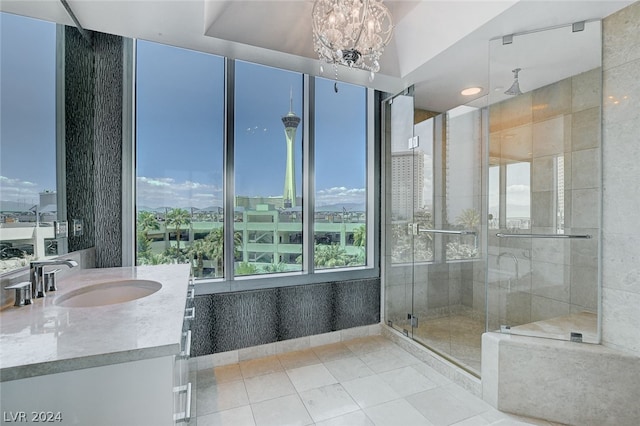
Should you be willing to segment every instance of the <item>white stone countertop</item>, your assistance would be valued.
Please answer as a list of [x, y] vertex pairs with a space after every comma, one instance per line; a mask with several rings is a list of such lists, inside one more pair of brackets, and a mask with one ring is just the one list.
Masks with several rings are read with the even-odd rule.
[[[45, 298], [34, 299], [31, 305], [20, 307], [7, 306], [0, 311], [0, 381], [5, 381], [151, 358], [174, 355], [179, 354], [189, 275], [189, 265], [184, 264], [95, 269], [85, 269], [58, 280], [56, 292], [48, 292]], [[56, 300], [67, 293], [85, 286], [100, 283], [133, 279], [151, 280], [162, 283], [162, 288], [151, 295], [127, 302], [95, 307], [63, 307], [56, 304]]]

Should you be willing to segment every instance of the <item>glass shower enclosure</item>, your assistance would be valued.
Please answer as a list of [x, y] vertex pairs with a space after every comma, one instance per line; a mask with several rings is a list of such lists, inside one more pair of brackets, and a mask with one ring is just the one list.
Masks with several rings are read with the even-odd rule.
[[411, 89], [389, 100], [384, 105], [385, 139], [387, 143], [385, 166], [386, 215], [385, 254], [385, 308], [387, 324], [438, 353], [453, 359], [462, 367], [477, 374], [480, 368], [480, 347], [481, 335], [485, 328], [484, 297], [474, 297], [474, 291], [484, 292], [484, 278], [479, 268], [483, 258], [481, 249], [486, 227], [482, 220], [483, 203], [482, 190], [483, 160], [487, 145], [482, 133], [487, 112], [475, 107], [460, 107], [442, 114], [426, 111], [416, 105], [415, 90]]
[[420, 83], [383, 102], [384, 250], [383, 265], [385, 321], [387, 325], [479, 377], [482, 333], [488, 331], [599, 344], [601, 189], [601, 22], [591, 21], [492, 39], [488, 51], [489, 74], [486, 95], [466, 105], [444, 112], [434, 112], [422, 107], [425, 93]]

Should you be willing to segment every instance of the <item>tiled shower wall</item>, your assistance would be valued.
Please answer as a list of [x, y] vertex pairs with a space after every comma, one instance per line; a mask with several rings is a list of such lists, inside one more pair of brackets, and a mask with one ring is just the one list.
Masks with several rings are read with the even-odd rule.
[[196, 318], [193, 326], [192, 351], [194, 356], [206, 355], [314, 335], [361, 326], [380, 323], [380, 278], [314, 284], [229, 293], [212, 294], [197, 296], [195, 300]]
[[[517, 325], [583, 311], [597, 312], [599, 211], [601, 190], [600, 167], [601, 144], [600, 139], [601, 69], [597, 68], [521, 95], [490, 107], [490, 158], [499, 158], [503, 165], [522, 163], [530, 165], [530, 198], [531, 228], [514, 230], [503, 227], [489, 230], [489, 300], [488, 307], [491, 327], [496, 328], [500, 324]], [[569, 234], [589, 234], [594, 237], [588, 240], [538, 239], [534, 238], [500, 239], [495, 236], [497, 232], [512, 232], [542, 234], [555, 232], [559, 222], [556, 216], [560, 206], [564, 206], [564, 233]], [[475, 276], [477, 288], [484, 284], [484, 270], [479, 267]], [[485, 304], [484, 300], [480, 298], [473, 302], [476, 309]], [[498, 265], [498, 255], [507, 253]], [[515, 261], [512, 256], [517, 259], [518, 273], [516, 278]]]
[[81, 219], [84, 224], [83, 236], [69, 236], [69, 252], [96, 246], [96, 267], [107, 267], [120, 266], [122, 261], [122, 181], [122, 138], [123, 76], [123, 37], [92, 32], [92, 46], [83, 38], [75, 27], [65, 27], [65, 128], [67, 215], [70, 224], [73, 219]]
[[606, 18], [603, 23], [603, 96], [603, 240], [602, 339], [604, 344], [640, 355], [640, 241], [640, 192], [637, 187], [640, 180], [640, 79], [640, 1], [635, 3]]

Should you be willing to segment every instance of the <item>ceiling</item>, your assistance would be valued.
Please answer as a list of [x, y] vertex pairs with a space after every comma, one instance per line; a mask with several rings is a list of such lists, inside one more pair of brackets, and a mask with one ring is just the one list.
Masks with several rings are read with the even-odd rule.
[[[602, 18], [633, 2], [624, 0], [595, 1], [591, 0], [542, 1], [534, 0], [466, 0], [415, 1], [385, 0], [395, 21], [394, 35], [381, 60], [381, 70], [371, 84], [367, 72], [339, 67], [339, 80], [371, 87], [390, 93], [397, 93], [412, 84], [416, 85], [416, 106], [434, 111], [444, 111], [473, 100], [458, 93], [465, 87], [478, 86], [485, 90], [475, 97], [485, 96], [489, 91], [489, 58], [490, 40], [507, 35], [576, 22]], [[67, 0], [81, 25], [87, 29], [158, 42], [312, 74], [319, 75], [319, 63], [313, 50], [311, 39], [311, 0]], [[59, 0], [1, 0], [0, 10], [74, 26]], [[500, 72], [510, 74], [512, 64]], [[523, 70], [521, 82], [526, 78]], [[326, 77], [333, 78], [332, 71]]]

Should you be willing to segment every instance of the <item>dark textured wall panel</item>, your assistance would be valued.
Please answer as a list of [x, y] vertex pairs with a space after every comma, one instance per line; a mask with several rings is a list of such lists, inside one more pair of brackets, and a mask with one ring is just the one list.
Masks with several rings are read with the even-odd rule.
[[334, 304], [333, 321], [333, 328], [337, 330], [378, 323], [380, 320], [380, 280], [377, 278], [345, 282], [339, 282], [333, 283]]
[[231, 293], [223, 293], [197, 296], [195, 301], [196, 311], [196, 320], [193, 327], [192, 349], [194, 356], [198, 356], [313, 335], [359, 326], [374, 324], [380, 322], [380, 278], [295, 286]]
[[122, 265], [122, 118], [123, 96], [123, 41], [121, 37], [100, 33], [93, 33], [95, 64], [94, 150], [95, 164], [94, 174], [95, 202], [95, 239], [101, 243], [96, 246], [96, 255], [97, 267], [114, 267]]
[[212, 335], [214, 352], [220, 352], [268, 343], [276, 341], [278, 333], [277, 291], [259, 290], [236, 293], [213, 295], [213, 319], [212, 323], [213, 329]]
[[81, 219], [84, 223], [83, 236], [69, 236], [69, 251], [75, 251], [96, 246], [96, 267], [121, 266], [122, 183], [121, 179], [122, 171], [123, 41], [121, 37], [91, 31], [94, 46], [89, 46], [75, 27], [65, 27], [65, 124], [66, 180], [68, 220]]
[[278, 289], [278, 303], [279, 329], [278, 340], [284, 340], [324, 333], [332, 331], [333, 293], [333, 288], [331, 284], [321, 284], [284, 287]]
[[67, 216], [70, 223], [72, 219], [82, 219], [84, 223], [84, 232], [82, 236], [75, 237], [70, 235], [68, 240], [69, 251], [73, 252], [95, 246], [94, 199], [94, 97], [94, 84], [95, 76], [93, 50], [82, 37], [76, 28], [66, 26], [65, 31], [65, 126]]
[[196, 297], [194, 302], [195, 310], [195, 321], [191, 324], [193, 334], [192, 341], [192, 353], [195, 355], [201, 355], [214, 353], [214, 324], [215, 320], [214, 313], [214, 303], [216, 299], [210, 295]]

